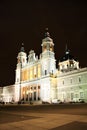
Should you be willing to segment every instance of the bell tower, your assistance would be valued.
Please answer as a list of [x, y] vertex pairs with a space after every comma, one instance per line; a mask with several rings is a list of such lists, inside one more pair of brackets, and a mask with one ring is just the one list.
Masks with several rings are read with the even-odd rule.
[[55, 61], [57, 60], [55, 60], [54, 45], [52, 38], [50, 38], [50, 35], [48, 31], [48, 28], [47, 28], [45, 33], [45, 37], [42, 41], [42, 45], [41, 43], [42, 49], [41, 57], [42, 65], [42, 75], [47, 75], [51, 73], [52, 74], [54, 74], [56, 70], [56, 62]]
[[27, 61], [27, 56], [24, 49], [24, 45], [23, 42], [19, 53], [17, 58], [18, 60], [18, 62], [16, 63], [21, 64], [22, 68], [23, 67], [26, 65]]
[[42, 46], [41, 44], [42, 48], [42, 52], [49, 51], [53, 52], [54, 50], [54, 45], [53, 41], [50, 37], [50, 35], [48, 31], [48, 28], [46, 28], [45, 37], [42, 41]]
[[19, 54], [18, 52], [17, 62], [16, 73], [15, 82], [18, 83], [19, 83], [21, 79], [20, 80], [21, 75], [20, 77], [21, 72], [19, 72], [23, 70], [21, 69], [24, 68], [26, 66], [27, 62], [27, 56], [24, 49], [24, 44], [22, 42], [22, 44]]

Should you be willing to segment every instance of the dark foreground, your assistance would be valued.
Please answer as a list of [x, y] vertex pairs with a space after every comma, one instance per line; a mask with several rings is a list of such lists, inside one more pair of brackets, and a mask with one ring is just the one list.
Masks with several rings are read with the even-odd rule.
[[16, 105], [12, 104], [14, 105], [4, 105], [0, 106], [0, 130], [5, 130], [3, 129], [10, 130], [10, 129], [17, 130], [25, 130], [23, 129], [30, 130], [65, 130], [87, 130], [87, 104], [69, 104], [45, 105]]

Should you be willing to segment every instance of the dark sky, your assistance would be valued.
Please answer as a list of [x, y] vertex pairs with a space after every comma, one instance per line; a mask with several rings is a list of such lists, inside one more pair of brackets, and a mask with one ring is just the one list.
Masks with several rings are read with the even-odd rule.
[[87, 65], [87, 13], [87, 3], [83, 1], [81, 2], [76, 2], [69, 0], [17, 0], [12, 0], [10, 1], [0, 0], [0, 86], [4, 86], [12, 84], [14, 84], [15, 80], [15, 72], [17, 60], [16, 58], [18, 53], [20, 50], [22, 42], [24, 43], [26, 53], [28, 54], [31, 49], [34, 49], [38, 56], [41, 52], [41, 44], [42, 40], [44, 37], [45, 28], [49, 27], [49, 33], [50, 31], [51, 38], [53, 38], [55, 46], [55, 54], [57, 61], [57, 65], [59, 60], [64, 54], [66, 43], [68, 47], [71, 51], [72, 55], [74, 55], [75, 59], [76, 57], [80, 63], [81, 68], [82, 67], [86, 67]]

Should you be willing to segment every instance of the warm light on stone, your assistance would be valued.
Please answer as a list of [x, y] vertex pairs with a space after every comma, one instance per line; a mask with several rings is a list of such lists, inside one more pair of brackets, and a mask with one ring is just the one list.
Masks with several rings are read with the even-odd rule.
[[39, 57], [41, 58], [38, 58], [35, 53], [34, 50], [31, 50], [30, 49], [28, 57], [27, 55], [24, 51], [24, 47], [22, 47], [20, 52], [18, 53], [17, 60], [17, 64], [15, 74], [15, 84], [13, 85], [2, 87], [0, 87], [0, 101], [9, 102], [17, 102], [20, 100], [24, 101], [25, 102], [31, 101], [35, 102], [36, 101], [40, 101], [52, 103], [52, 101], [55, 101], [60, 100], [63, 102], [78, 102], [81, 100], [87, 102], [87, 68], [79, 68], [79, 62], [75, 60], [73, 56], [71, 55], [69, 50], [66, 47], [66, 51], [64, 56], [60, 59], [58, 64], [58, 68], [56, 68], [56, 62], [54, 50], [54, 45], [53, 41], [50, 37], [49, 32], [46, 32], [45, 37], [42, 41], [41, 47], [42, 45], [42, 51]]

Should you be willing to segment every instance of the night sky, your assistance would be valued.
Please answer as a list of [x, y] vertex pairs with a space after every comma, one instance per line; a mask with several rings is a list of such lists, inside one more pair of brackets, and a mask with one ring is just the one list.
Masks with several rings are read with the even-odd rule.
[[54, 42], [55, 46], [54, 45], [55, 52], [55, 56], [57, 60], [57, 65], [59, 60], [64, 54], [66, 44], [67, 44], [69, 49], [70, 49], [72, 55], [76, 58], [77, 58], [80, 63], [80, 67], [86, 67], [87, 65], [87, 3], [83, 1], [81, 2], [76, 2], [69, 0], [18, 0], [14, 0], [8, 1], [10, 0], [4, 1], [6, 0], [0, 0], [0, 86], [4, 86], [11, 85], [15, 83], [15, 72], [17, 60], [17, 55], [20, 50], [22, 42], [24, 43], [25, 50], [27, 54], [28, 54], [31, 49], [33, 49], [38, 57], [41, 52], [41, 44], [43, 37], [44, 39], [45, 28], [49, 27], [49, 31], [50, 35]]

